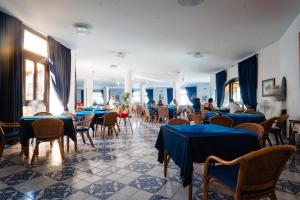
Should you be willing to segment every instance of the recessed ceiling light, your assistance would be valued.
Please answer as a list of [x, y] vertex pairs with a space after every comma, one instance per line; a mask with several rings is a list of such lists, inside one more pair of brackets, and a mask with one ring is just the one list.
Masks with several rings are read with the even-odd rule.
[[83, 23], [77, 23], [73, 24], [74, 29], [77, 34], [83, 36], [90, 34], [90, 32], [91, 26], [89, 24]]
[[178, 3], [182, 6], [188, 7], [195, 6], [196, 6], [202, 3], [204, 0], [178, 0]]
[[126, 56], [126, 52], [117, 52], [116, 55], [117, 57], [124, 58]]
[[194, 52], [189, 52], [186, 54], [191, 55], [195, 58], [200, 58], [204, 57], [204, 54], [200, 52], [196, 51], [192, 51]]
[[119, 65], [110, 65], [110, 68], [114, 68], [114, 69], [119, 67], [117, 66]]

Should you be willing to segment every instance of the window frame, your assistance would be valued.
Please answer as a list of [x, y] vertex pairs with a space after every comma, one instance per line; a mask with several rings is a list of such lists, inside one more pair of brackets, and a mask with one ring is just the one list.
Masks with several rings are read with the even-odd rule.
[[[229, 84], [229, 100], [232, 99], [233, 99], [233, 85], [235, 82], [239, 82], [239, 80], [236, 76], [236, 78], [233, 78], [226, 82], [224, 89], [224, 98], [225, 96], [225, 89]], [[244, 107], [244, 103], [242, 103], [241, 106]], [[224, 102], [223, 105], [224, 107]]]
[[[22, 81], [23, 85], [22, 89], [23, 97], [23, 106], [28, 106], [28, 105], [32, 100], [26, 100], [26, 59], [27, 59], [34, 62], [34, 71], [33, 92], [33, 100], [36, 100], [37, 96], [37, 69], [38, 63], [42, 64], [45, 66], [44, 77], [44, 96], [43, 101], [39, 100], [38, 101], [42, 102], [45, 106], [46, 108], [46, 112], [49, 112], [49, 101], [50, 81], [50, 71], [49, 67], [48, 58], [25, 49], [23, 48], [22, 75]], [[25, 25], [23, 25], [23, 30], [25, 33], [25, 30], [47, 41], [48, 43], [47, 37], [44, 35], [40, 33]], [[24, 36], [23, 39], [25, 39]], [[24, 40], [23, 43], [24, 45]]]

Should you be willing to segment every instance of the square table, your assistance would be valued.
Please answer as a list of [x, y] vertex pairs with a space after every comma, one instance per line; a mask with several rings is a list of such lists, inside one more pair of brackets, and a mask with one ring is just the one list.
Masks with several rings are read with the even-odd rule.
[[164, 158], [164, 154], [166, 151], [175, 163], [180, 169], [180, 175], [182, 179], [184, 187], [190, 184], [190, 198], [191, 196], [193, 167], [193, 162], [201, 163], [205, 162], [206, 158], [211, 155], [217, 156], [225, 160], [232, 160], [248, 153], [259, 149], [260, 147], [258, 137], [256, 133], [248, 130], [229, 128], [217, 125], [209, 124], [202, 124], [200, 125], [166, 125], [162, 126], [159, 132], [155, 146], [158, 150], [158, 161], [163, 164]]
[[49, 118], [53, 118], [62, 120], [64, 123], [64, 135], [68, 135], [73, 141], [76, 141], [75, 130], [73, 125], [73, 121], [71, 117], [62, 115], [59, 115], [55, 116], [25, 116], [21, 117], [20, 122], [21, 129], [20, 130], [20, 140], [22, 147], [22, 151], [27, 157], [29, 154], [29, 139], [35, 137], [34, 131], [32, 125], [32, 124], [35, 120]]
[[[234, 126], [236, 126], [243, 123], [260, 123], [266, 120], [264, 115], [253, 114], [243, 113], [221, 113], [222, 116], [224, 116], [232, 118], [234, 121]], [[213, 112], [208, 112], [204, 114], [204, 120], [207, 121], [208, 121], [210, 117], [216, 116], [217, 114]]]

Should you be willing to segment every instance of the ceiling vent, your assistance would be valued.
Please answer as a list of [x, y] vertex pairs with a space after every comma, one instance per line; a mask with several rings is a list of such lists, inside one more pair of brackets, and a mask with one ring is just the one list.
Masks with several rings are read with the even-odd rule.
[[81, 36], [84, 36], [90, 34], [90, 32], [91, 26], [89, 24], [83, 23], [76, 23], [74, 24], [73, 25], [74, 29], [77, 34]]
[[202, 3], [204, 0], [178, 0], [178, 3], [182, 6], [189, 7], [196, 6]]

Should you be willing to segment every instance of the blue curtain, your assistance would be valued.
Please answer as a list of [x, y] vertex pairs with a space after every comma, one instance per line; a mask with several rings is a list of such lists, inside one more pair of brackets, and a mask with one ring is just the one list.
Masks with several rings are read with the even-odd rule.
[[[153, 100], [153, 89], [146, 89], [147, 95], [149, 101], [152, 100]], [[148, 103], [148, 102], [147, 101], [147, 103]]]
[[167, 103], [170, 104], [172, 102], [173, 98], [173, 88], [167, 88]]
[[49, 60], [49, 62], [50, 70], [54, 76], [51, 76], [52, 82], [58, 97], [64, 108], [64, 110], [68, 110], [67, 106], [69, 98], [70, 90], [71, 65], [71, 50], [66, 47], [50, 37], [48, 37]]
[[241, 96], [244, 103], [245, 104], [249, 105], [254, 109], [256, 109], [257, 101], [257, 86], [258, 72], [258, 68], [257, 55], [255, 55], [243, 61], [238, 64], [238, 71], [240, 88]]
[[227, 73], [224, 69], [223, 71], [216, 73], [216, 90], [217, 106], [220, 107], [221, 107], [223, 103], [224, 97], [224, 93], [225, 85], [227, 78]]
[[191, 101], [189, 102], [193, 102], [193, 97], [196, 97], [197, 93], [197, 87], [186, 87], [185, 90], [186, 88], [188, 99]]
[[22, 50], [23, 42], [23, 26], [21, 21], [4, 13], [0, 12], [0, 89], [1, 93], [0, 104], [0, 120], [6, 122], [18, 122], [23, 113], [22, 112], [23, 102], [22, 89], [22, 58], [23, 48]]

